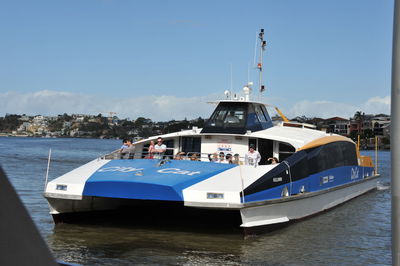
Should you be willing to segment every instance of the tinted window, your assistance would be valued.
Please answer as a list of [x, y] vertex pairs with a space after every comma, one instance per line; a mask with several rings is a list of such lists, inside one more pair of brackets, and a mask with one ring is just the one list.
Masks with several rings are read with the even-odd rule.
[[295, 152], [295, 148], [291, 145], [286, 143], [280, 142], [279, 145], [279, 160], [282, 161], [284, 160], [290, 156]]
[[182, 152], [189, 153], [193, 153], [193, 152], [197, 153], [201, 153], [201, 138], [199, 137], [182, 137]]
[[207, 126], [212, 127], [221, 127], [225, 128], [238, 127], [244, 127], [245, 121], [245, 117], [246, 111], [244, 106], [232, 106], [220, 105], [213, 114], [207, 123]]
[[355, 147], [353, 143], [342, 141], [344, 142], [335, 142], [331, 143], [315, 148], [307, 150], [308, 154], [309, 164], [309, 170], [310, 174], [312, 174], [323, 171], [329, 169], [349, 165], [357, 165], [357, 157]]
[[244, 134], [248, 130], [253, 132], [269, 128], [273, 126], [268, 114], [262, 104], [247, 102], [220, 102], [216, 109], [208, 120], [201, 133], [216, 133], [239, 134]]

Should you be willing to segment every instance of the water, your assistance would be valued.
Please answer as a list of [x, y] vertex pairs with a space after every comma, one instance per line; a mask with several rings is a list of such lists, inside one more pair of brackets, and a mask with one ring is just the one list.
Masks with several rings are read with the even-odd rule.
[[[1, 164], [56, 258], [67, 262], [88, 265], [141, 265], [145, 264], [160, 265], [333, 265], [391, 265], [390, 191], [389, 187], [390, 177], [390, 152], [379, 152], [379, 171], [382, 176], [380, 189], [366, 194], [355, 199], [330, 211], [296, 223], [282, 229], [263, 235], [245, 239], [241, 234], [222, 232], [212, 233], [144, 228], [108, 226], [54, 225], [48, 210], [47, 202], [42, 196], [49, 148], [53, 149], [49, 178], [52, 179], [120, 146], [120, 140], [74, 139], [16, 138], [0, 137], [0, 160]], [[363, 152], [364, 155], [374, 155], [374, 152]]]

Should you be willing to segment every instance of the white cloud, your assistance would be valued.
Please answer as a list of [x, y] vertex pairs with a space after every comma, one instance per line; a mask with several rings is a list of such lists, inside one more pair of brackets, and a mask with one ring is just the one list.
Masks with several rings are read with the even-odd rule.
[[366, 110], [365, 113], [374, 114], [384, 113], [385, 114], [390, 114], [390, 109], [391, 99], [390, 95], [385, 97], [376, 97], [370, 98], [367, 102], [362, 105], [362, 110]]
[[116, 112], [120, 118], [130, 117], [132, 119], [141, 116], [157, 121], [164, 121], [172, 119], [195, 118], [201, 116], [207, 118], [214, 107], [206, 103], [212, 99], [216, 100], [217, 95], [211, 95], [203, 97], [193, 97], [187, 98], [172, 96], [143, 96], [127, 98], [113, 98], [100, 95], [79, 94], [59, 91], [54, 91], [44, 90], [31, 93], [24, 93], [14, 92], [0, 93], [0, 114], [6, 115], [6, 113], [34, 115], [40, 114], [45, 115], [54, 115], [66, 113], [70, 114], [75, 113], [90, 114], [107, 113], [111, 111]]
[[[126, 98], [127, 97], [109, 97], [102, 95], [81, 94], [59, 91], [42, 90], [37, 92], [29, 93], [12, 92], [0, 93], [0, 117], [8, 113], [34, 115], [40, 114], [45, 115], [54, 115], [66, 113], [70, 114], [74, 113], [91, 114], [97, 115], [99, 112], [106, 116], [109, 111], [116, 112], [120, 118], [124, 118], [128, 117], [134, 119], [140, 116], [149, 118], [155, 121], [167, 121], [173, 119], [181, 119], [186, 118], [190, 119], [198, 117], [208, 117], [212, 112], [214, 105], [207, 104], [206, 102], [222, 98], [221, 95], [214, 94], [206, 96], [188, 98], [164, 95], [165, 96], [142, 96]], [[296, 103], [288, 110], [282, 109], [286, 115], [290, 118], [301, 115], [325, 118], [336, 116], [347, 118], [352, 117], [356, 111], [362, 111], [368, 114], [390, 113], [390, 96], [382, 97], [377, 96], [369, 99], [364, 103], [356, 105], [326, 101], [301, 101]]]
[[380, 114], [378, 113], [390, 114], [390, 96], [382, 97], [377, 96], [369, 99], [364, 103], [356, 105], [327, 101], [315, 101], [313, 102], [304, 100], [296, 103], [287, 112], [287, 117], [295, 117], [300, 115], [304, 115], [308, 117], [316, 117], [327, 118], [337, 116], [341, 117], [346, 118], [352, 117], [357, 111], [361, 111], [367, 114]]

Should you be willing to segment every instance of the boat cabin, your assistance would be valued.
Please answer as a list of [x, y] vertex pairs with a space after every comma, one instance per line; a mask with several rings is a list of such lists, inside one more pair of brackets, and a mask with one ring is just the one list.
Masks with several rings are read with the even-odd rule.
[[[192, 129], [168, 134], [160, 136], [164, 139], [167, 150], [164, 155], [173, 158], [179, 153], [184, 154], [183, 159], [193, 159], [193, 154], [196, 158], [196, 160], [209, 161], [211, 156], [216, 153], [218, 156], [223, 153], [225, 157], [231, 155], [239, 154], [240, 160], [244, 164], [244, 157], [248, 150], [250, 145], [254, 145], [260, 153], [262, 158], [260, 164], [268, 164], [267, 158], [276, 157], [280, 161], [284, 160], [295, 152], [296, 148], [292, 145], [284, 140], [280, 140], [269, 135], [266, 130], [274, 127], [271, 119], [264, 104], [256, 102], [244, 101], [225, 100], [219, 102], [216, 108], [206, 123], [203, 129], [199, 129], [195, 127]], [[135, 158], [146, 158], [150, 140], [155, 140], [158, 136], [137, 142]]]
[[272, 121], [266, 109], [264, 104], [252, 102], [236, 101], [221, 101], [211, 116], [202, 130], [201, 133], [213, 133], [236, 134], [244, 134], [248, 132], [255, 132], [269, 128], [273, 126]]

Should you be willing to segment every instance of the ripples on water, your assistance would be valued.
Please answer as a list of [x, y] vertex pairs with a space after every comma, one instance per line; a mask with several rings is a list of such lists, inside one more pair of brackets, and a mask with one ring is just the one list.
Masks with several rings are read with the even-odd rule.
[[[52, 179], [119, 147], [121, 142], [115, 140], [75, 139], [5, 138], [0, 138], [0, 162], [56, 258], [67, 262], [88, 265], [128, 265], [137, 264], [200, 265], [379, 265], [391, 265], [390, 193], [390, 189], [377, 190], [366, 194], [320, 215], [294, 223], [282, 229], [264, 235], [244, 239], [242, 235], [234, 232], [209, 233], [178, 230], [165, 230], [154, 228], [143, 228], [112, 226], [54, 225], [48, 210], [47, 202], [42, 196], [49, 148], [53, 149], [49, 177]], [[390, 177], [390, 152], [379, 152], [379, 171], [382, 176], [381, 181], [382, 187], [389, 187]], [[363, 152], [364, 155], [374, 155], [373, 152]]]

